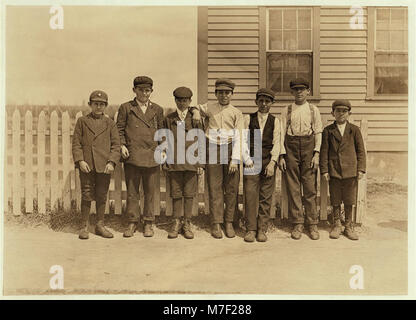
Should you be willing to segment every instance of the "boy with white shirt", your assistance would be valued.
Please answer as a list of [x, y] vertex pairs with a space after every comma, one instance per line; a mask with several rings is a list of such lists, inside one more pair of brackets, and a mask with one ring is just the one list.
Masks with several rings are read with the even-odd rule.
[[[254, 165], [248, 156], [254, 157], [255, 148], [255, 144], [261, 145], [262, 158], [257, 160], [261, 161], [261, 170], [259, 174], [245, 174], [244, 177], [245, 202], [246, 226], [247, 231], [244, 240], [247, 242], [253, 242], [257, 239], [258, 243], [267, 241], [266, 230], [267, 232], [267, 224], [270, 218], [270, 212], [273, 189], [275, 181], [275, 168], [278, 160], [280, 148], [280, 133], [281, 129], [279, 120], [269, 113], [271, 105], [275, 102], [275, 93], [271, 90], [266, 88], [262, 88], [257, 91], [255, 103], [258, 107], [258, 111], [246, 116], [244, 120], [244, 128], [248, 128], [248, 132], [244, 136], [244, 144], [243, 148], [246, 167], [251, 167]], [[255, 130], [261, 130], [261, 140], [256, 142], [255, 139]], [[246, 140], [249, 135], [249, 141]]]
[[342, 225], [340, 219], [340, 206], [342, 202], [344, 203], [345, 219], [345, 229], [344, 233], [346, 237], [352, 240], [358, 240], [358, 235], [354, 232], [352, 206], [356, 204], [357, 186], [357, 178], [361, 179], [365, 173], [366, 167], [366, 158], [364, 144], [360, 129], [347, 121], [351, 113], [351, 103], [347, 100], [335, 100], [332, 105], [332, 114], [335, 118], [335, 122], [324, 129], [322, 136], [322, 142], [320, 160], [320, 167], [322, 178], [326, 179], [329, 183], [329, 187], [331, 203], [333, 207], [333, 226], [330, 234], [330, 238], [335, 239], [339, 238], [342, 230]]
[[316, 172], [319, 166], [319, 155], [322, 137], [322, 126], [320, 112], [316, 106], [307, 102], [307, 98], [310, 93], [309, 82], [301, 77], [290, 81], [291, 94], [295, 97], [295, 103], [285, 107], [282, 113], [282, 139], [279, 161], [279, 168], [284, 174], [288, 192], [288, 199], [289, 215], [294, 225], [291, 235], [293, 239], [300, 239], [304, 229], [305, 219], [303, 212], [303, 207], [301, 189], [302, 184], [303, 190], [306, 222], [311, 240], [319, 240], [319, 234], [317, 226], [319, 220], [316, 204]]

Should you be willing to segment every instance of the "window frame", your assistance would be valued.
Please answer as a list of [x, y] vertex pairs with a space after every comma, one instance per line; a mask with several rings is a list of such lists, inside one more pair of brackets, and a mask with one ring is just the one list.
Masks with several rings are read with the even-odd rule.
[[[297, 9], [302, 8], [312, 8], [312, 78], [312, 86], [313, 90], [312, 95], [308, 97], [308, 100], [320, 100], [320, 32], [320, 6], [261, 6], [259, 9], [259, 81], [259, 87], [266, 87], [267, 83], [267, 56], [271, 53], [287, 53], [287, 51], [272, 50], [270, 51], [267, 50], [268, 34], [267, 25], [268, 27], [267, 12], [269, 9], [286, 8], [292, 7]], [[289, 95], [279, 95], [275, 97], [281, 101], [293, 101], [293, 96]]]
[[[378, 95], [374, 93], [375, 69], [375, 45], [376, 37], [375, 39], [376, 27], [376, 8], [396, 8], [391, 6], [371, 6], [367, 7], [368, 21], [367, 36], [368, 34], [367, 45], [367, 89], [366, 100], [408, 100], [408, 94], [400, 94]], [[409, 18], [408, 20], [408, 28], [409, 26]], [[408, 55], [410, 50], [407, 50]], [[410, 34], [408, 31], [408, 38]], [[409, 76], [409, 69], [408, 71], [408, 78]], [[408, 63], [409, 61], [409, 55], [408, 57]], [[408, 6], [407, 9], [408, 14]]]

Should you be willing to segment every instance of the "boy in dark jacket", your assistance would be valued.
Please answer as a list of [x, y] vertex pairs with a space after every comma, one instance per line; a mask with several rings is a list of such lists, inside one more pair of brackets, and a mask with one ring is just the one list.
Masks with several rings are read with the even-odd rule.
[[95, 200], [98, 219], [96, 227], [96, 234], [103, 236], [105, 238], [112, 238], [113, 234], [104, 227], [104, 214], [106, 201], [111, 175], [117, 162], [120, 160], [120, 145], [119, 134], [115, 122], [104, 114], [104, 110], [108, 103], [108, 98], [105, 92], [97, 90], [91, 93], [89, 102], [92, 112], [85, 116], [80, 117], [76, 123], [73, 137], [72, 148], [73, 157], [75, 164], [80, 170], [80, 177], [82, 197], [81, 204], [81, 212], [83, 220], [83, 228], [79, 235], [79, 239], [89, 239], [89, 234], [88, 227], [91, 202]]
[[351, 103], [347, 100], [335, 100], [332, 105], [332, 114], [335, 118], [335, 122], [324, 129], [322, 137], [322, 142], [320, 156], [320, 169], [323, 178], [329, 181], [329, 185], [331, 204], [333, 207], [333, 226], [330, 234], [330, 238], [337, 239], [341, 235], [342, 227], [340, 220], [340, 206], [342, 202], [344, 203], [345, 219], [345, 229], [344, 233], [346, 237], [352, 240], [358, 240], [358, 236], [354, 230], [353, 219], [352, 206], [356, 204], [357, 186], [357, 178], [361, 179], [365, 173], [366, 167], [366, 158], [364, 144], [360, 129], [347, 121], [351, 113]]
[[[189, 147], [195, 143], [194, 141], [186, 141], [185, 136], [191, 129], [200, 129], [202, 136], [201, 140], [205, 139], [202, 122], [192, 120], [192, 113], [188, 111], [193, 93], [188, 87], [178, 87], [173, 93], [176, 102], [177, 110], [167, 115], [165, 122], [165, 127], [171, 131], [173, 139], [168, 142], [168, 153], [173, 153], [172, 161], [168, 161], [163, 168], [169, 171], [171, 196], [173, 201], [173, 214], [174, 222], [171, 230], [167, 236], [172, 239], [177, 237], [182, 230], [185, 239], [193, 239], [194, 235], [191, 230], [190, 220], [192, 215], [193, 202], [198, 190], [198, 185], [197, 174], [202, 173], [202, 167], [198, 164], [190, 164], [186, 156]], [[182, 209], [182, 199], [184, 199], [184, 219], [182, 220], [183, 216]]]

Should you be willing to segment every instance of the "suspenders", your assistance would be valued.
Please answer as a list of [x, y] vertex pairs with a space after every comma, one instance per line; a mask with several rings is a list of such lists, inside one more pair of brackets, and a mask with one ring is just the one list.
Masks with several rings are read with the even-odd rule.
[[[287, 118], [286, 127], [286, 134], [288, 130], [288, 129], [291, 125], [291, 118], [292, 108], [292, 104], [291, 104], [289, 105], [288, 106]], [[314, 130], [313, 125], [315, 121], [314, 114], [313, 105], [311, 104], [309, 104], [309, 107], [311, 115], [311, 124], [312, 132], [313, 134]], [[293, 131], [292, 132], [293, 134]]]

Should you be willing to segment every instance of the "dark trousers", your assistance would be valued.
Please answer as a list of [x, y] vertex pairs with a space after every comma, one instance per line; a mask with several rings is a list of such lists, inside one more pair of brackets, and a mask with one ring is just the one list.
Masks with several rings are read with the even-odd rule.
[[288, 195], [288, 201], [289, 213], [293, 223], [298, 224], [303, 224], [305, 220], [303, 213], [303, 209], [301, 187], [301, 183], [303, 188], [306, 223], [309, 225], [318, 224], [318, 217], [316, 205], [316, 174], [310, 166], [313, 156], [315, 142], [313, 135], [309, 136], [290, 136], [286, 134], [285, 139], [285, 143], [286, 153], [285, 158], [287, 170], [284, 175], [286, 180]]
[[136, 223], [139, 221], [140, 211], [140, 202], [139, 204], [140, 196], [139, 191], [140, 181], [142, 181], [144, 196], [143, 221], [154, 221], [154, 197], [157, 174], [160, 166], [152, 167], [140, 167], [129, 164], [124, 164], [125, 177], [127, 189], [127, 218], [130, 223]]
[[265, 228], [266, 223], [269, 221], [271, 204], [275, 179], [275, 174], [271, 177], [266, 177], [263, 173], [258, 175], [245, 175], [244, 178], [245, 200], [245, 211], [247, 226], [246, 224], [247, 231], [255, 231], [259, 228]]
[[187, 220], [192, 217], [193, 200], [198, 190], [198, 180], [196, 171], [172, 171], [169, 172], [171, 191], [171, 195], [173, 202], [173, 218], [179, 218], [183, 216], [182, 209], [182, 198], [184, 198], [184, 215]]
[[[218, 160], [216, 164], [206, 164], [206, 170], [208, 186], [209, 198], [210, 214], [212, 218], [212, 223], [223, 223], [224, 221], [229, 222], [233, 222], [235, 213], [237, 206], [237, 201], [240, 177], [239, 169], [234, 174], [229, 174], [229, 165], [231, 160], [232, 150], [232, 145], [228, 144], [228, 159], [227, 164], [221, 164]], [[220, 152], [220, 147], [218, 144], [217, 149], [217, 159], [219, 158]], [[208, 143], [208, 155], [209, 153], [209, 145], [212, 143]], [[224, 207], [224, 202], [225, 204], [225, 210]]]
[[96, 201], [96, 208], [98, 221], [104, 220], [105, 205], [106, 203], [111, 176], [110, 174], [98, 173], [94, 170], [90, 171], [92, 172], [86, 173], [80, 171], [81, 195], [82, 200], [81, 203], [81, 213], [84, 221], [88, 218], [90, 211], [91, 201]]

